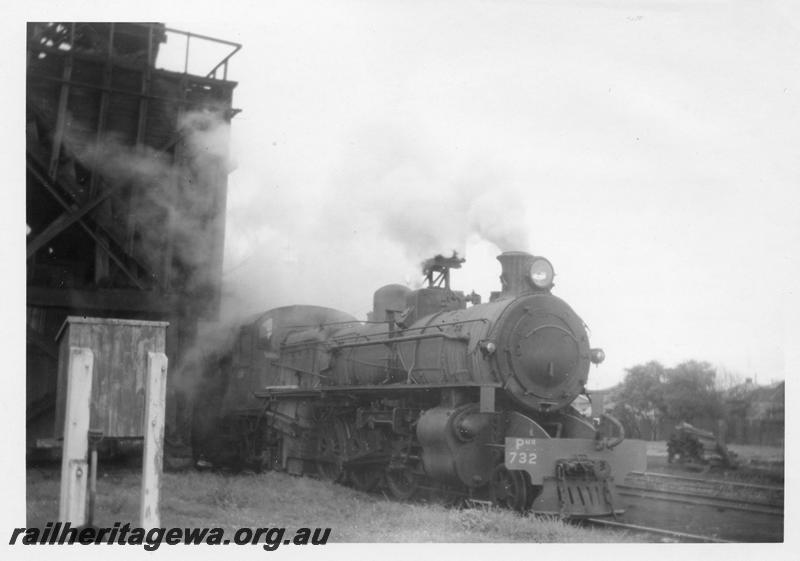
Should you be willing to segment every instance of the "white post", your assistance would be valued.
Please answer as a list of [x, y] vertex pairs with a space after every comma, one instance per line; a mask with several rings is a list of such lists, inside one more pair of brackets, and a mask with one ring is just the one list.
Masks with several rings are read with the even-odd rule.
[[163, 457], [167, 371], [168, 359], [164, 353], [158, 353], [148, 352], [144, 425], [144, 447], [141, 504], [140, 515], [141, 527], [146, 529], [160, 527], [160, 515], [159, 502]]
[[88, 443], [88, 433], [90, 422], [90, 403], [94, 354], [89, 348], [70, 347], [67, 375], [67, 389], [62, 456], [62, 466], [59, 511], [59, 521], [68, 522], [73, 526], [79, 526], [86, 523], [86, 489], [89, 471], [87, 459]]

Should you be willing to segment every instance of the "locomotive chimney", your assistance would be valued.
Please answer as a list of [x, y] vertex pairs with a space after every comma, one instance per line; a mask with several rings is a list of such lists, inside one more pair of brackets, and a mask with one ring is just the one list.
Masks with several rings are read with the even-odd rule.
[[500, 277], [502, 288], [501, 296], [511, 296], [520, 294], [531, 291], [532, 287], [530, 280], [530, 268], [536, 258], [527, 252], [509, 251], [501, 254], [497, 258], [501, 264], [502, 272]]

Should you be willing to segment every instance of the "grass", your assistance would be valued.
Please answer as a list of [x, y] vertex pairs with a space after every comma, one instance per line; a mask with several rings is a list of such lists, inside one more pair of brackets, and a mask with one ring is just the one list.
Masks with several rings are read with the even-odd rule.
[[[302, 527], [331, 527], [330, 543], [511, 542], [540, 543], [570, 543], [629, 542], [637, 539], [622, 533], [572, 527], [557, 520], [520, 516], [512, 512], [486, 508], [454, 509], [435, 504], [403, 503], [389, 500], [380, 495], [367, 495], [346, 487], [276, 472], [254, 475], [227, 475], [218, 473], [188, 471], [163, 474], [161, 513], [162, 526], [191, 527], [223, 527], [228, 532], [240, 527], [285, 527], [291, 529]], [[140, 474], [135, 469], [119, 469], [103, 472], [101, 467], [94, 525], [110, 526], [117, 521], [135, 524], [138, 520]], [[28, 526], [41, 525], [56, 518], [59, 492], [59, 469], [53, 468], [28, 469]]]

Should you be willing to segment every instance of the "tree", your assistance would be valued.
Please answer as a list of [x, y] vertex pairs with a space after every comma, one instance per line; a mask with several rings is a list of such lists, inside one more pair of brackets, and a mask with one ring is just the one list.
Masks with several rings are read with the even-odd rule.
[[[668, 369], [655, 360], [642, 365], [637, 365], [627, 370], [627, 374], [614, 397], [617, 403], [613, 413], [622, 421], [628, 434], [654, 439], [658, 438], [658, 429], [663, 419], [669, 419], [677, 423], [682, 421], [693, 422], [701, 418], [721, 418], [723, 410], [721, 394], [715, 387], [716, 372], [710, 364], [691, 360]], [[649, 424], [650, 435], [641, 435], [642, 429]]]
[[665, 369], [658, 361], [652, 361], [644, 365], [638, 365], [628, 369], [619, 396], [626, 404], [640, 411], [654, 411], [665, 412], [665, 406], [663, 396], [663, 385], [666, 373]]
[[722, 402], [721, 395], [715, 387], [716, 370], [708, 363], [695, 361], [687, 361], [667, 370], [663, 386], [663, 400], [665, 412], [668, 417], [677, 421], [691, 421], [702, 417], [719, 418], [722, 414]]
[[642, 421], [649, 420], [650, 434], [645, 436], [651, 439], [656, 438], [657, 428], [660, 420], [666, 413], [666, 408], [663, 389], [666, 372], [664, 366], [654, 360], [646, 364], [635, 366], [629, 369], [616, 397], [617, 405], [614, 412], [615, 416], [624, 419], [624, 425], [628, 434], [640, 436]]
[[736, 387], [742, 385], [745, 381], [745, 376], [738, 372], [732, 370], [723, 366], [717, 366], [716, 371], [715, 384], [715, 388], [719, 391], [723, 393]]

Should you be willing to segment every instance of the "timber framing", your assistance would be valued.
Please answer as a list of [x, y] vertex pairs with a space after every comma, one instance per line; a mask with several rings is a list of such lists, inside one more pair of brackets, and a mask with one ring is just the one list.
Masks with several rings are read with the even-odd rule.
[[27, 302], [29, 306], [45, 308], [60, 308], [95, 313], [107, 311], [112, 312], [140, 314], [144, 313], [156, 316], [164, 316], [171, 311], [176, 309], [179, 299], [178, 295], [169, 295], [154, 291], [115, 289], [67, 289], [34, 287], [28, 286], [27, 291]]
[[[28, 22], [27, 27], [26, 134], [27, 394], [29, 443], [52, 435], [56, 370], [59, 360], [51, 342], [67, 315], [169, 322], [165, 352], [177, 365], [194, 344], [199, 322], [216, 320], [220, 305], [228, 165], [224, 147], [219, 154], [199, 154], [194, 135], [219, 126], [222, 133], [239, 110], [232, 107], [235, 82], [228, 80], [229, 61], [242, 45], [169, 28], [160, 23], [102, 22]], [[155, 62], [169, 35], [170, 45], [187, 43], [183, 72], [159, 68]], [[219, 57], [195, 74], [189, 72], [189, 46], [210, 53], [204, 42], [220, 43]], [[170, 423], [189, 426], [183, 421], [167, 421], [168, 440], [176, 441]]]

